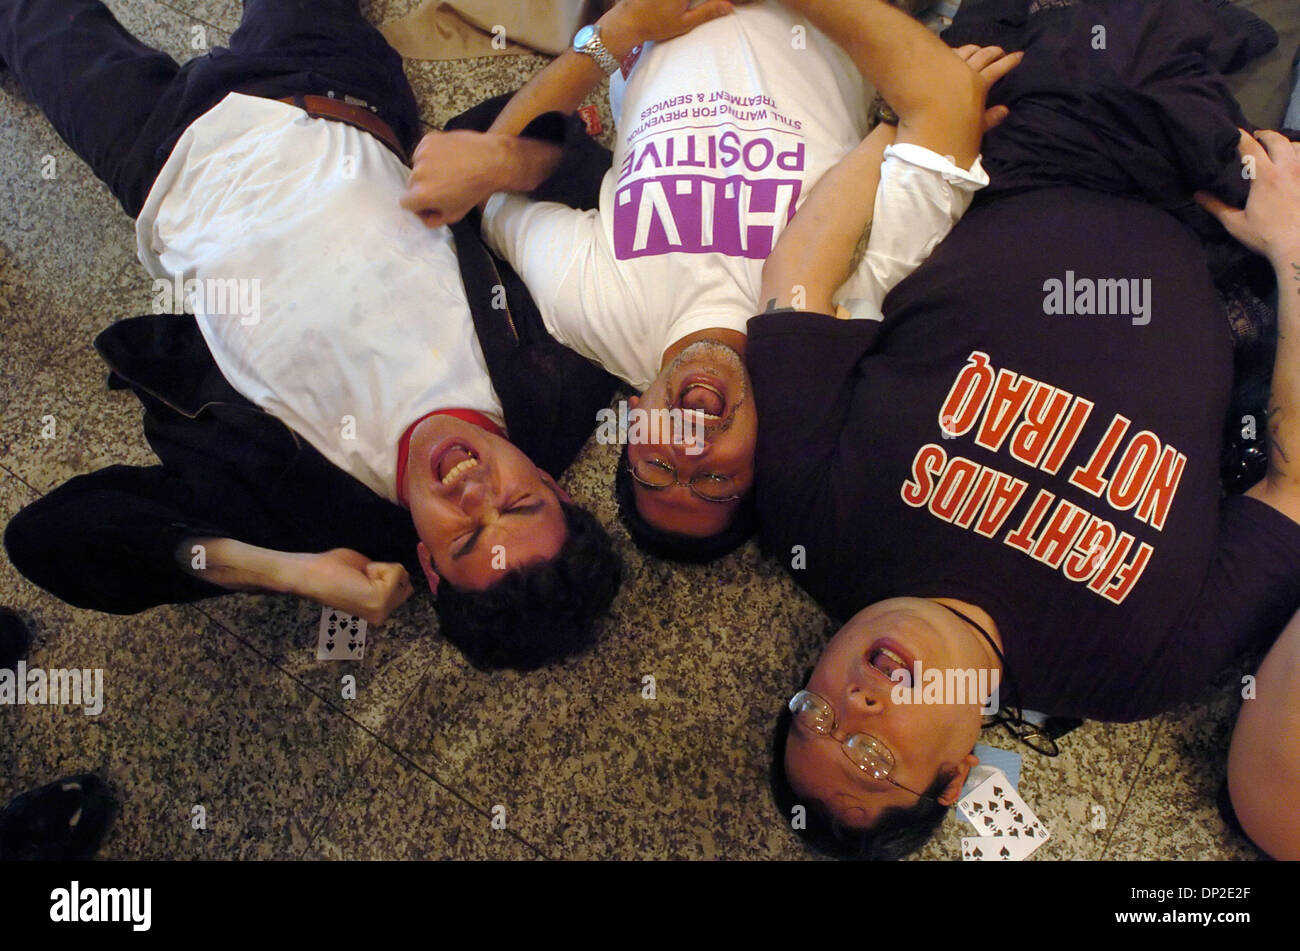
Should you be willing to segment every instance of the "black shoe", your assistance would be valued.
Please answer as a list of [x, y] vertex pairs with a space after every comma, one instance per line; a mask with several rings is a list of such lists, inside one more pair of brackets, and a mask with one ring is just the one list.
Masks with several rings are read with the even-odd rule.
[[117, 808], [117, 803], [106, 783], [94, 774], [83, 774], [63, 779], [17, 797], [0, 811], [0, 861], [85, 861], [91, 859], [102, 843]]
[[31, 645], [31, 635], [21, 618], [9, 608], [0, 607], [0, 669], [15, 670], [18, 661], [25, 657]]

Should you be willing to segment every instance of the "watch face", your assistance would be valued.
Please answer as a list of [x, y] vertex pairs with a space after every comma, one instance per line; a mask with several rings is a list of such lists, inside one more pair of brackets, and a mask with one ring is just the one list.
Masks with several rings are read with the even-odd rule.
[[595, 39], [596, 31], [594, 25], [588, 25], [581, 28], [576, 35], [574, 41], [574, 46], [575, 50], [582, 50]]

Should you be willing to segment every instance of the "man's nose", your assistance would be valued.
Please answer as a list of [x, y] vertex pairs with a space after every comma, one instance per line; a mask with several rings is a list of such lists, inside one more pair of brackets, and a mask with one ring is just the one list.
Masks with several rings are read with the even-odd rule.
[[707, 438], [702, 431], [696, 434], [687, 429], [684, 435], [673, 443], [671, 449], [675, 466], [679, 469], [683, 466], [699, 463], [709, 455], [711, 446]]
[[461, 507], [466, 513], [475, 518], [489, 517], [494, 521], [497, 514], [497, 508], [489, 486], [480, 480], [467, 479], [462, 492], [460, 502]]
[[845, 698], [845, 708], [853, 714], [876, 716], [886, 711], [889, 700], [889, 689], [883, 685], [867, 680], [851, 680], [846, 687]]
[[710, 442], [704, 426], [699, 424], [693, 415], [685, 418], [675, 433], [674, 448], [679, 458], [684, 455], [688, 459], [697, 461], [707, 454]]

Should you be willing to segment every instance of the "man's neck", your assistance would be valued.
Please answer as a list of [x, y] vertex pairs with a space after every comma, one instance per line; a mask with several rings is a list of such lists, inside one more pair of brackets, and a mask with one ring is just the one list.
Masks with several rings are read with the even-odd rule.
[[743, 357], [745, 353], [747, 338], [746, 334], [727, 328], [708, 328], [687, 335], [670, 345], [664, 353], [661, 362], [660, 371], [664, 369], [688, 347], [702, 341], [717, 341], [731, 348]]
[[937, 597], [931, 600], [967, 616], [979, 626], [987, 636], [989, 641], [983, 637], [979, 638], [989, 657], [990, 662], [1002, 667], [1001, 659], [996, 655], [1000, 651], [1005, 657], [1005, 650], [999, 630], [991, 615], [978, 605], [955, 598]]

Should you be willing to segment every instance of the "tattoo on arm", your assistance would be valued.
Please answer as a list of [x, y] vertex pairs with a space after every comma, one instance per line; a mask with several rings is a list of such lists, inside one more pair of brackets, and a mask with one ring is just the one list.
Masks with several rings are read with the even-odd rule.
[[777, 298], [773, 297], [768, 300], [763, 312], [768, 313], [774, 312], [777, 308]]

